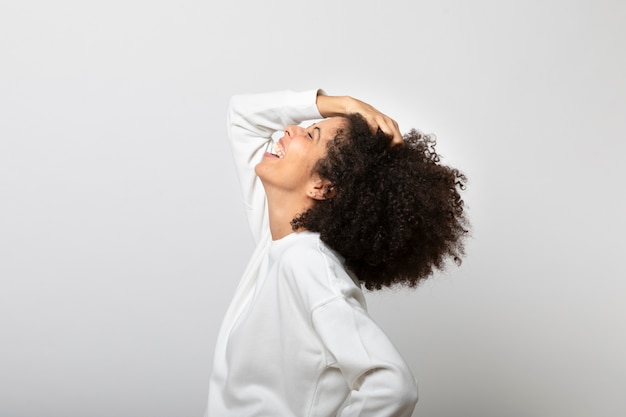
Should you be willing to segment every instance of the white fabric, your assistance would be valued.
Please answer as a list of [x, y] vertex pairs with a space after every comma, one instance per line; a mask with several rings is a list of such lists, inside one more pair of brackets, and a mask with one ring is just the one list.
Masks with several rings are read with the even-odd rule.
[[367, 313], [362, 291], [345, 269], [340, 256], [321, 241], [317, 233], [307, 232], [294, 233], [274, 242], [269, 233], [265, 195], [261, 184], [253, 169], [271, 143], [271, 135], [289, 125], [322, 118], [315, 105], [316, 91], [298, 92], [284, 91], [275, 93], [236, 96], [231, 99], [228, 116], [230, 137], [252, 235], [257, 245], [228, 309], [218, 335], [205, 417], [320, 417], [341, 416], [410, 417], [417, 401], [417, 387], [410, 370], [393, 345]]

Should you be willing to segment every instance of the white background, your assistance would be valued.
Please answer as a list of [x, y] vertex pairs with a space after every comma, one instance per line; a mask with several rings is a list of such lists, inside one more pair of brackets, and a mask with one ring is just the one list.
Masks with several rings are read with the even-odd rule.
[[252, 249], [226, 138], [225, 110], [231, 94], [286, 89], [324, 88], [329, 94], [347, 94], [363, 99], [396, 118], [404, 132], [413, 126], [437, 135], [443, 162], [461, 168], [470, 178], [465, 198], [474, 229], [463, 265], [439, 273], [416, 290], [367, 294], [372, 314], [397, 345], [418, 378], [421, 397], [414, 416], [441, 417], [619, 417], [626, 415], [626, 303], [624, 162], [626, 127], [626, 4], [618, 0], [541, 1], [477, 0], [296, 1], [292, 0], [247, 1], [137, 0], [82, 1], [6, 0], [0, 4], [0, 409], [1, 417], [199, 417], [204, 410], [215, 337], [224, 311]]

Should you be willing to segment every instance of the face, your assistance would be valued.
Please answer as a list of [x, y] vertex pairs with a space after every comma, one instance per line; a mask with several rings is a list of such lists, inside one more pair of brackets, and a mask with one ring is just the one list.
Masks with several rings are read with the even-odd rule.
[[261, 162], [257, 164], [255, 171], [263, 183], [266, 190], [270, 187], [284, 191], [299, 193], [308, 193], [316, 176], [311, 173], [318, 160], [326, 156], [328, 143], [336, 136], [337, 130], [343, 126], [345, 119], [338, 117], [323, 120], [305, 128], [291, 125], [285, 128], [283, 137], [279, 139], [275, 147], [274, 154], [266, 153]]

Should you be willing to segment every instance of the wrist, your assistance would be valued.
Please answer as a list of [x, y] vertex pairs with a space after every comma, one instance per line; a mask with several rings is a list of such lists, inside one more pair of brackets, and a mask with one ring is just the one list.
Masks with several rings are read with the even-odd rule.
[[331, 117], [340, 116], [344, 115], [348, 113], [349, 103], [352, 97], [346, 96], [333, 96], [319, 95], [319, 93], [316, 99], [316, 104], [318, 108], [319, 113], [324, 117]]

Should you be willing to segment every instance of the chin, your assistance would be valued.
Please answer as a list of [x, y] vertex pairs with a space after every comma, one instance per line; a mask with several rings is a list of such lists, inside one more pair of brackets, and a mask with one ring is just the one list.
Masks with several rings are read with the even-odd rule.
[[263, 162], [259, 162], [255, 167], [254, 169], [255, 173], [259, 178], [262, 182], [266, 179], [267, 179], [267, 171], [268, 169]]

